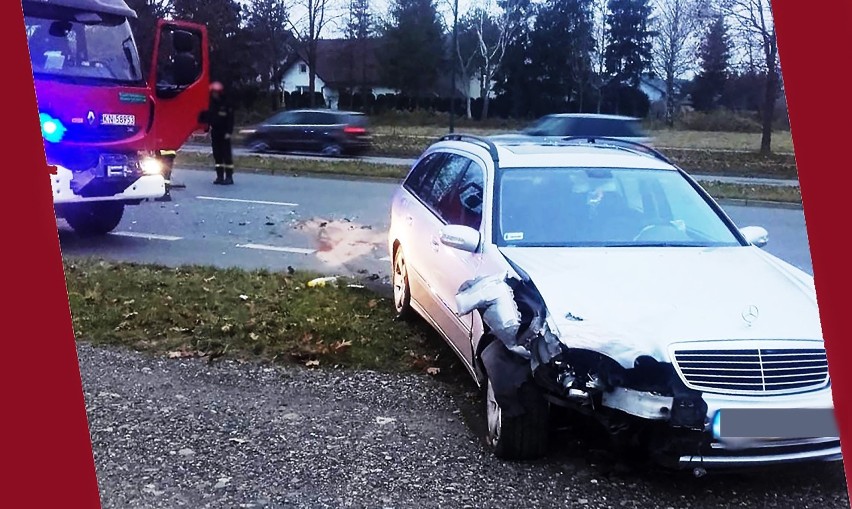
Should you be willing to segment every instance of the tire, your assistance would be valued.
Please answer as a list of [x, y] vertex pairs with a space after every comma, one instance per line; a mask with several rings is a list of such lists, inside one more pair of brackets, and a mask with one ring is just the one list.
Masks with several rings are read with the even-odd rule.
[[325, 156], [334, 157], [338, 157], [342, 155], [344, 151], [342, 146], [339, 143], [332, 141], [325, 143], [322, 149], [322, 154]]
[[269, 151], [270, 147], [266, 141], [261, 139], [257, 139], [249, 143], [249, 149], [254, 152], [263, 153]]
[[124, 209], [124, 203], [106, 201], [104, 202], [97, 202], [69, 205], [64, 212], [64, 218], [76, 233], [86, 236], [97, 236], [104, 235], [114, 230], [122, 220]]
[[411, 294], [406, 263], [401, 247], [398, 247], [394, 256], [392, 268], [392, 283], [394, 295], [394, 303], [398, 319], [407, 319], [411, 317], [413, 312], [411, 306]]
[[549, 409], [548, 404], [532, 381], [525, 382], [520, 391], [522, 399], [526, 412], [520, 416], [509, 418], [503, 417], [501, 409], [495, 398], [490, 377], [487, 379], [486, 396], [486, 408], [487, 442], [499, 459], [518, 461], [538, 459], [546, 455], [549, 443]]

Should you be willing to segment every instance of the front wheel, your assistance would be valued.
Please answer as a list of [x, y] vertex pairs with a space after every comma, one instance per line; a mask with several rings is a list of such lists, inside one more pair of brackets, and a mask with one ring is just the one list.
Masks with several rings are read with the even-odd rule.
[[392, 276], [393, 293], [395, 308], [398, 317], [402, 319], [408, 319], [411, 315], [411, 293], [406, 262], [401, 247], [398, 247], [394, 256]]
[[75, 232], [81, 235], [89, 236], [104, 235], [114, 230], [122, 220], [124, 209], [124, 203], [105, 201], [68, 205], [63, 215], [65, 219]]
[[333, 157], [337, 157], [342, 156], [344, 152], [343, 147], [339, 143], [332, 141], [326, 143], [323, 147], [321, 152], [323, 156]]
[[260, 153], [264, 153], [270, 151], [270, 146], [268, 142], [262, 139], [256, 139], [249, 143], [249, 149], [253, 152]]
[[530, 460], [540, 458], [546, 454], [549, 440], [549, 408], [548, 404], [532, 381], [524, 382], [519, 391], [519, 396], [525, 409], [524, 413], [518, 416], [509, 417], [505, 415], [495, 396], [493, 386], [489, 375], [487, 382], [486, 398], [487, 441], [496, 456], [501, 459], [510, 460]]

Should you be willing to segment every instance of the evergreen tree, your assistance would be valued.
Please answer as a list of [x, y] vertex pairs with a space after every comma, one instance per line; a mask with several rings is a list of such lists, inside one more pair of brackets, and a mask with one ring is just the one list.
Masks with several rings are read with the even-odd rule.
[[730, 73], [731, 46], [727, 27], [723, 16], [717, 16], [709, 27], [698, 51], [698, 57], [700, 65], [700, 70], [695, 79], [692, 95], [694, 107], [699, 110], [706, 111], [719, 105], [720, 98], [723, 96]]
[[641, 77], [650, 67], [652, 59], [652, 39], [655, 33], [650, 29], [652, 8], [648, 0], [610, 0], [608, 7], [607, 21], [608, 31], [608, 45], [605, 50], [605, 62], [606, 72], [613, 78], [613, 82], [635, 88], [639, 86]]
[[380, 59], [381, 70], [386, 83], [410, 98], [419, 98], [433, 89], [444, 64], [443, 28], [434, 0], [393, 0], [390, 9], [390, 21], [383, 31], [384, 43]]
[[589, 83], [592, 69], [591, 53], [594, 46], [592, 16], [592, 5], [590, 0], [548, 0], [539, 7], [531, 38], [529, 55], [531, 59], [533, 78], [539, 85], [538, 97], [541, 102], [536, 113], [568, 109], [579, 111], [583, 109], [586, 89]]

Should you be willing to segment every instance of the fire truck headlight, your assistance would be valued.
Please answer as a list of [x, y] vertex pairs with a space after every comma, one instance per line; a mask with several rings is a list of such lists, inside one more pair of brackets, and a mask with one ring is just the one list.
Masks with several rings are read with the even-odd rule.
[[147, 157], [140, 160], [140, 165], [142, 172], [146, 175], [161, 175], [163, 171], [163, 164], [157, 158]]

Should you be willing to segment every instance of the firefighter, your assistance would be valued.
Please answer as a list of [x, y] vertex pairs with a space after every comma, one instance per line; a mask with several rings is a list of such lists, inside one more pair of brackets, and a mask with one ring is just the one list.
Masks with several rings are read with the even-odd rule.
[[213, 184], [222, 185], [233, 185], [233, 175], [234, 167], [231, 140], [234, 124], [234, 112], [221, 82], [213, 82], [210, 87], [210, 108], [207, 115], [210, 128], [213, 154], [217, 178]]

